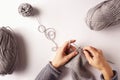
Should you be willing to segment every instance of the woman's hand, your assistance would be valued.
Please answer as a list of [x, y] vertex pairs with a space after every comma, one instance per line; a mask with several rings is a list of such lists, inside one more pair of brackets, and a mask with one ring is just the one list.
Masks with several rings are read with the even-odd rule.
[[[71, 41], [66, 41], [63, 45], [63, 47], [62, 45], [59, 49], [58, 47], [57, 53], [55, 57], [52, 61], [53, 62], [51, 62], [54, 67], [57, 68], [58, 68], [66, 64], [69, 60], [77, 55], [77, 52], [75, 47], [71, 45], [70, 44], [70, 43], [74, 43], [76, 41], [74, 40], [69, 40]], [[69, 52], [70, 49], [72, 49], [72, 52]]]
[[112, 76], [113, 76], [113, 72], [111, 67], [110, 66], [107, 62], [104, 56], [103, 55], [102, 51], [93, 47], [89, 46], [88, 46], [84, 48], [83, 47], [83, 51], [90, 65], [91, 65], [102, 72], [103, 75], [105, 80], [111, 80]]

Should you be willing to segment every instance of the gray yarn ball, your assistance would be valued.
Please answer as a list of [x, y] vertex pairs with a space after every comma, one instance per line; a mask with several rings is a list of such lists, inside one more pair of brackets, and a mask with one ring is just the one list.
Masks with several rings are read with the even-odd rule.
[[93, 30], [94, 30], [98, 31], [109, 27], [117, 24], [120, 23], [120, 0], [107, 0], [105, 1], [100, 3], [94, 7], [89, 10], [87, 14], [86, 22], [90, 29]]
[[0, 29], [0, 74], [3, 75], [7, 74], [11, 74], [15, 68], [15, 66], [17, 59], [17, 46], [15, 36], [10, 30], [4, 27], [3, 27], [1, 28]]
[[27, 17], [33, 15], [33, 8], [30, 4], [26, 3], [22, 3], [18, 8], [18, 11], [22, 16]]

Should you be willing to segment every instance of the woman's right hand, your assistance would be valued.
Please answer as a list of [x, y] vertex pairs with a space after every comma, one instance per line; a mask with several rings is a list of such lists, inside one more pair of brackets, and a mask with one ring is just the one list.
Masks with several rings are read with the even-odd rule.
[[103, 75], [105, 80], [111, 80], [112, 76], [114, 75], [112, 69], [108, 63], [107, 62], [104, 56], [103, 55], [102, 50], [97, 49], [91, 46], [88, 46], [83, 48], [83, 53], [84, 51], [85, 56], [89, 63], [91, 65], [102, 72]]

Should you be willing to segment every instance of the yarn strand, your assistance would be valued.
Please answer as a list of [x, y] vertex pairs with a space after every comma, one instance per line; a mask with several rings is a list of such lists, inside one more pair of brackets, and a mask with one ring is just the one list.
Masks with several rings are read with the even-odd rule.
[[44, 33], [44, 34], [46, 38], [54, 43], [55, 47], [52, 47], [52, 51], [56, 51], [58, 47], [58, 45], [55, 41], [56, 36], [56, 32], [54, 28], [47, 28], [43, 25], [41, 25], [39, 21], [38, 21], [40, 25], [38, 26], [38, 30], [40, 33]]
[[[44, 33], [45, 37], [49, 40], [53, 42], [55, 45], [56, 46], [52, 48], [52, 51], [56, 51], [58, 47], [57, 43], [55, 42], [56, 32], [54, 28], [47, 28], [43, 25], [40, 23], [39, 18], [40, 17], [36, 17], [37, 20], [39, 24], [38, 29], [39, 32]], [[34, 12], [33, 8], [34, 9], [31, 5], [31, 4], [26, 3], [22, 3], [18, 8], [18, 10], [19, 14], [23, 16], [23, 17], [27, 17], [35, 15], [32, 13], [34, 13], [33, 10]]]

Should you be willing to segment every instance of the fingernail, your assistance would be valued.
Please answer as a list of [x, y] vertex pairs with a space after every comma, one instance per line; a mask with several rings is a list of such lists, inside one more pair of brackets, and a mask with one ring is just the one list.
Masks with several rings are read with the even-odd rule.
[[84, 50], [85, 50], [85, 48], [81, 48]]
[[87, 50], [83, 50], [84, 54], [86, 51]]
[[75, 50], [75, 54], [78, 54], [77, 50], [76, 52]]

